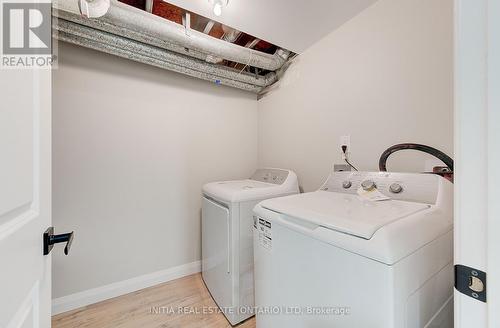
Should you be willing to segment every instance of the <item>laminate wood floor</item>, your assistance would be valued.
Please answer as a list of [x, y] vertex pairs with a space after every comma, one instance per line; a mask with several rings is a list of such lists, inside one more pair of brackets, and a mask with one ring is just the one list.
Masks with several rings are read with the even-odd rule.
[[[202, 280], [200, 274], [196, 274], [111, 299], [57, 315], [52, 318], [52, 328], [63, 328], [85, 327], [94, 328], [133, 328], [137, 327], [144, 328], [221, 328], [232, 327], [222, 313], [216, 313], [217, 306], [211, 297]], [[255, 319], [251, 318], [236, 327], [240, 328], [255, 328]]]

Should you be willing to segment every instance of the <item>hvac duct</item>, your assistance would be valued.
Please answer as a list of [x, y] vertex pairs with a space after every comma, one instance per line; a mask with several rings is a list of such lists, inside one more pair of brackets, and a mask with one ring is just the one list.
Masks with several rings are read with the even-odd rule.
[[[120, 29], [133, 32], [136, 40], [142, 42], [146, 39], [155, 38], [168, 44], [172, 43], [179, 47], [185, 48], [214, 57], [219, 57], [224, 59], [267, 70], [275, 71], [282, 67], [290, 54], [288, 50], [278, 49], [275, 54], [269, 54], [247, 48], [221, 40], [183, 26], [141, 10], [113, 0], [79, 0], [79, 6], [82, 14], [92, 20], [100, 21], [92, 25], [108, 24]], [[174, 51], [177, 49], [168, 49]]]
[[206, 80], [211, 81], [249, 91], [259, 93], [262, 89], [276, 81], [276, 74], [272, 71], [265, 76], [261, 76], [245, 73], [229, 68], [207, 63], [200, 60], [136, 41], [74, 23], [57, 17], [53, 22], [53, 27], [55, 32], [54, 37], [60, 40], [89, 48], [158, 67]]

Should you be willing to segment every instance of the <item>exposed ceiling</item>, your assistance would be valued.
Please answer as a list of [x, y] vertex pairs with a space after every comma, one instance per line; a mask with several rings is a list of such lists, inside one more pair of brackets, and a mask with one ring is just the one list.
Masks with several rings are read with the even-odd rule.
[[265, 93], [268, 88], [278, 80], [289, 65], [294, 53], [253, 36], [161, 0], [82, 0], [77, 4], [75, 0], [54, 0], [52, 16], [53, 37], [59, 40], [71, 43], [145, 64], [206, 80], [219, 85], [225, 85], [260, 94]]
[[253, 0], [229, 0], [229, 4], [223, 11], [222, 16], [214, 16], [209, 0], [167, 0], [172, 4], [203, 16], [207, 17], [231, 27], [297, 53], [302, 52], [317, 41], [355, 16], [370, 5], [376, 2], [376, 0]]
[[[187, 27], [211, 36], [239, 46], [252, 49], [269, 54], [273, 54], [278, 50], [278, 46], [244, 32], [238, 30], [216, 21], [172, 4], [170, 0], [168, 2], [163, 0], [117, 0], [123, 3], [148, 12], [173, 22]], [[209, 57], [210, 62], [243, 71], [264, 76], [271, 71], [258, 69], [248, 64], [225, 60], [222, 58]], [[189, 23], [186, 22], [186, 15], [189, 15]], [[293, 57], [294, 53], [289, 54]]]
[[229, 0], [229, 4], [223, 8], [222, 16], [214, 16], [212, 5], [216, 0], [105, 0], [79, 0], [79, 7], [75, 8], [76, 0], [56, 0], [53, 13], [54, 37], [60, 40], [183, 74], [261, 94], [265, 93], [271, 85], [280, 79], [297, 52], [303, 51], [324, 36], [356, 15], [377, 0], [319, 0], [312, 3], [305, 0]]

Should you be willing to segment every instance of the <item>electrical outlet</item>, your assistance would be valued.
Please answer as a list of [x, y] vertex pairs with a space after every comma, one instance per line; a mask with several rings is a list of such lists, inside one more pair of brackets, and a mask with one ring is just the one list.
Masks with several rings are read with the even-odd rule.
[[350, 135], [345, 135], [340, 137], [340, 147], [345, 145], [346, 146], [349, 151], [351, 147], [350, 142], [351, 144], [350, 139]]
[[[343, 160], [344, 160], [348, 159], [351, 152], [350, 137], [350, 135], [343, 135], [345, 136], [341, 136], [339, 141], [340, 141], [339, 149], [341, 153], [342, 159]], [[343, 150], [343, 147], [346, 146], [347, 150], [344, 154]]]

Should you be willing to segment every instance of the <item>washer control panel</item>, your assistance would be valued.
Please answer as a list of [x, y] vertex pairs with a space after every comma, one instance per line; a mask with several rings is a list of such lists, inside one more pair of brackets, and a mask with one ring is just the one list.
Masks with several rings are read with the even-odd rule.
[[277, 169], [258, 169], [251, 177], [250, 179], [262, 182], [272, 183], [278, 185], [279, 185], [283, 184], [286, 180], [289, 174], [289, 171], [285, 170]]
[[441, 177], [433, 174], [413, 173], [372, 172], [347, 172], [333, 172], [329, 177], [320, 190], [334, 192], [353, 194], [357, 194], [358, 188], [367, 191], [375, 189], [392, 199], [398, 200], [418, 202], [429, 204], [436, 204], [439, 187]]

